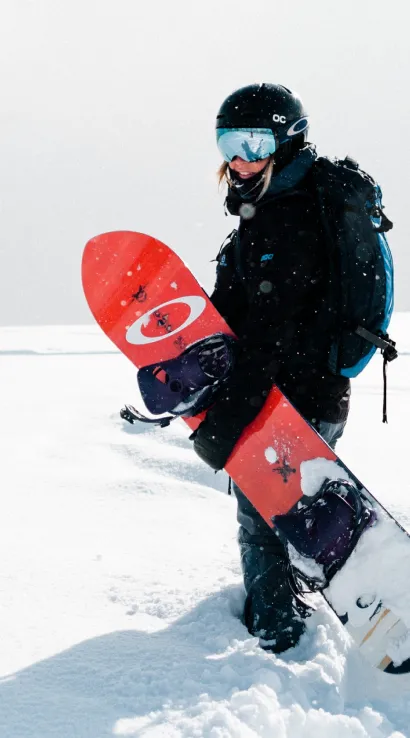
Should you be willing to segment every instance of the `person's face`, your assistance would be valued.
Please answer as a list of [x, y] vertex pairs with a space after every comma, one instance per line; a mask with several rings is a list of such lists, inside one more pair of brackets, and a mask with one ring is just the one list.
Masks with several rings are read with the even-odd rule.
[[252, 162], [248, 162], [240, 157], [236, 156], [229, 164], [230, 169], [236, 172], [238, 176], [242, 179], [246, 179], [251, 177], [260, 172], [264, 169], [268, 162], [270, 157], [269, 157]]

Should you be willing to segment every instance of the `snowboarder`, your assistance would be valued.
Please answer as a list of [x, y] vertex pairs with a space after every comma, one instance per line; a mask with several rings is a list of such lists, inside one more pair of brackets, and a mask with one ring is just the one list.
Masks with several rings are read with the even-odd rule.
[[[217, 257], [217, 279], [211, 300], [238, 337], [234, 371], [194, 435], [194, 450], [213, 469], [222, 469], [244, 429], [257, 415], [273, 384], [277, 383], [298, 410], [333, 448], [343, 433], [349, 410], [350, 383], [348, 378], [332, 373], [327, 366], [334, 316], [328, 308], [329, 260], [325, 236], [315, 197], [312, 174], [317, 154], [314, 146], [307, 142], [308, 116], [298, 95], [281, 85], [255, 84], [236, 90], [224, 101], [217, 116], [216, 127], [217, 144], [224, 160], [218, 178], [229, 186], [225, 205], [230, 213], [239, 216], [239, 226], [224, 243]], [[305, 628], [305, 619], [312, 611], [295, 586], [285, 548], [235, 484], [233, 488], [238, 501], [239, 542], [246, 595], [244, 619], [250, 633], [259, 637], [262, 648], [279, 653], [297, 644]]]

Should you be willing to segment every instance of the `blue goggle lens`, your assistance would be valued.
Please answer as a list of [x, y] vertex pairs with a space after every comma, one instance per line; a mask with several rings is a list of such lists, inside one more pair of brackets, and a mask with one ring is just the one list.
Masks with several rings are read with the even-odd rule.
[[273, 154], [276, 149], [276, 142], [273, 133], [270, 129], [258, 128], [247, 128], [233, 129], [221, 128], [216, 130], [217, 144], [219, 149], [225, 161], [230, 162], [237, 156], [246, 161], [251, 162], [266, 158]]

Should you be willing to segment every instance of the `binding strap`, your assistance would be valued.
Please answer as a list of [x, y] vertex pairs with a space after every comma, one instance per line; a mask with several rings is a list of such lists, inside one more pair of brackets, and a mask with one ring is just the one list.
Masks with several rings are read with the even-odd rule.
[[137, 422], [142, 422], [150, 424], [158, 425], [161, 427], [167, 427], [177, 416], [159, 418], [157, 419], [147, 417], [140, 413], [136, 408], [131, 405], [126, 404], [121, 410], [120, 413], [121, 418], [122, 418], [131, 424], [135, 424]]

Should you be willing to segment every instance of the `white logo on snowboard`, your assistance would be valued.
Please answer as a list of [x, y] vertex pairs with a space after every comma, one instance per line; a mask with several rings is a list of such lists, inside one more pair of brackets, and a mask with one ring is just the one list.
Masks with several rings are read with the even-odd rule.
[[[135, 321], [128, 329], [126, 333], [126, 339], [130, 344], [137, 345], [147, 344], [160, 341], [184, 330], [200, 316], [206, 307], [206, 301], [204, 297], [200, 296], [186, 296], [167, 301], [153, 308]], [[173, 330], [163, 335], [149, 337], [144, 335], [140, 330], [147, 325], [151, 316], [156, 312], [176, 303], [186, 304], [190, 309], [190, 313], [185, 321]]]

